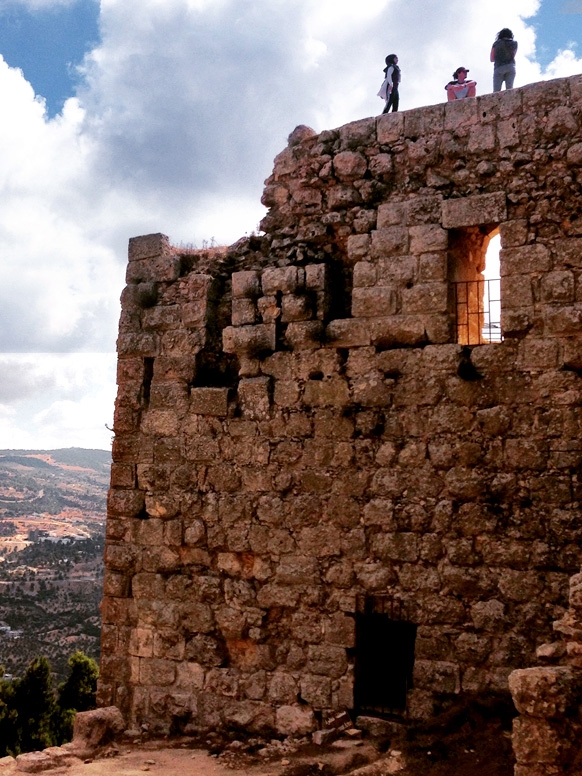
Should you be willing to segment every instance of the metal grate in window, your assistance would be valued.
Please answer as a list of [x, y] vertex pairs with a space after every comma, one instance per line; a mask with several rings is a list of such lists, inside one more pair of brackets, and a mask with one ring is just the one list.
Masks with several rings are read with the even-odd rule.
[[502, 341], [503, 337], [500, 320], [501, 316], [501, 304], [500, 279], [481, 280], [457, 282], [453, 284], [455, 292], [455, 308], [456, 340], [458, 344], [471, 345], [497, 343]]
[[406, 614], [402, 601], [390, 596], [358, 596], [356, 626], [355, 705], [358, 714], [383, 717], [400, 716], [406, 713], [407, 693], [411, 687], [417, 626], [405, 620]]

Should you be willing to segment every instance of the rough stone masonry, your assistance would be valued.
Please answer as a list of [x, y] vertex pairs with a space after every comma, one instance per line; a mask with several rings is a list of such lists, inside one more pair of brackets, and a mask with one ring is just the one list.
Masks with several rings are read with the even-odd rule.
[[[181, 252], [160, 233], [131, 239], [119, 334], [118, 390], [107, 532], [100, 691], [101, 705], [117, 704], [129, 722], [165, 733], [228, 726], [287, 734], [310, 732], [341, 708], [369, 714], [396, 711], [410, 719], [424, 719], [466, 693], [508, 692], [508, 675], [535, 662], [535, 648], [551, 638], [552, 623], [567, 611], [569, 578], [580, 568], [582, 309], [582, 76], [364, 120], [318, 134], [303, 126], [293, 131], [265, 186], [263, 234], [241, 240], [222, 252]], [[501, 233], [501, 337], [478, 345], [484, 325], [480, 292], [487, 242]], [[457, 292], [464, 282], [472, 290], [463, 309]]]

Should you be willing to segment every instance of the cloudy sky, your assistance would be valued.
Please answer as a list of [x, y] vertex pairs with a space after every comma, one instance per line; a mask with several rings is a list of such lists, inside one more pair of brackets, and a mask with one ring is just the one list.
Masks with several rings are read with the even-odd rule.
[[386, 54], [398, 53], [402, 70], [401, 110], [443, 101], [445, 84], [458, 64], [469, 67], [481, 94], [491, 90], [490, 48], [496, 32], [505, 25], [512, 28], [519, 43], [516, 85], [582, 72], [582, 0], [490, 0], [477, 3], [455, 0], [0, 0], [0, 448], [109, 447], [114, 395], [115, 337], [129, 236], [162, 231], [176, 244], [202, 246], [207, 240], [226, 245], [255, 229], [264, 211], [259, 201], [264, 180], [291, 130], [300, 122], [320, 131], [381, 112], [382, 103], [377, 96]]

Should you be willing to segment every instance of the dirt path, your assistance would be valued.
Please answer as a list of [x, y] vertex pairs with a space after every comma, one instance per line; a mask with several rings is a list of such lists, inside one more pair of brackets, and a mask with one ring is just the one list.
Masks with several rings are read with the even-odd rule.
[[[161, 742], [152, 742], [141, 746], [121, 747], [118, 756], [99, 759], [89, 762], [74, 761], [70, 766], [55, 768], [44, 772], [49, 776], [143, 776], [144, 772], [156, 776], [227, 776], [232, 776], [237, 772], [203, 750], [197, 749], [179, 749], [166, 747]], [[265, 764], [244, 770], [244, 774], [255, 776], [277, 776], [280, 770], [275, 763], [270, 766]], [[0, 776], [20, 776], [23, 772], [16, 768], [16, 761], [11, 764], [0, 763]]]
[[145, 746], [124, 751], [114, 758], [107, 758], [61, 770], [69, 776], [143, 776], [145, 771], [155, 776], [224, 776], [228, 774], [232, 776], [233, 771], [220, 764], [218, 760], [202, 750], [169, 749], [152, 748]]

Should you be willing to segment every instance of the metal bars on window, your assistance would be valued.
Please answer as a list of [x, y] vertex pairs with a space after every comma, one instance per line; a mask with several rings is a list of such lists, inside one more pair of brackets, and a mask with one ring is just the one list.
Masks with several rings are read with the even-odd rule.
[[488, 280], [462, 281], [453, 284], [455, 293], [455, 315], [456, 337], [457, 343], [465, 345], [473, 345], [495, 343], [501, 342], [503, 338], [500, 319], [501, 307], [500, 279], [486, 279]]
[[356, 616], [356, 651], [354, 697], [356, 713], [382, 717], [402, 716], [406, 714], [407, 694], [412, 685], [416, 632], [418, 626], [405, 620], [406, 608], [401, 600], [388, 596], [358, 597]]

